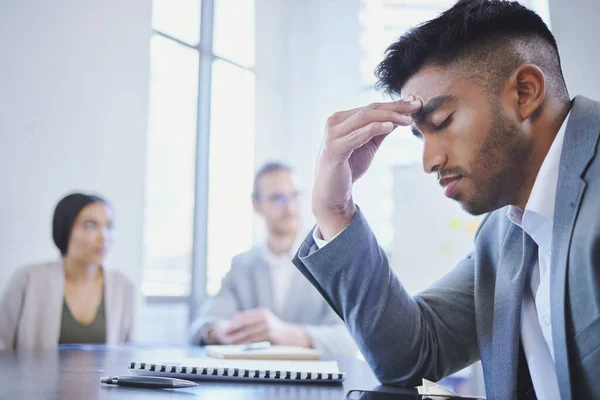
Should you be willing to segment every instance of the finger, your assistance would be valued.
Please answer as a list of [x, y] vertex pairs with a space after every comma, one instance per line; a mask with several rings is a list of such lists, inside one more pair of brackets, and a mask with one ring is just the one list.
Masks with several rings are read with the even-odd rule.
[[372, 138], [372, 141], [376, 147], [377, 148], [379, 148], [381, 144], [385, 139], [385, 138], [389, 136], [389, 134], [382, 134], [384, 135], [379, 135]]
[[[341, 144], [342, 148], [340, 150], [343, 152], [352, 151], [362, 146], [377, 136], [386, 135], [396, 128], [393, 123], [389, 122], [373, 122], [361, 128], [356, 130], [349, 135], [345, 137]], [[383, 138], [378, 141], [379, 145]]]
[[243, 340], [244, 341], [236, 344], [247, 344], [264, 341], [268, 341], [269, 339], [267, 330], [266, 330], [247, 337]]
[[[362, 109], [370, 109], [377, 110], [392, 111], [400, 113], [406, 113], [405, 109], [411, 105], [415, 100], [420, 103], [414, 96], [409, 96], [407, 98], [389, 102], [375, 102], [368, 105], [341, 112], [337, 114], [348, 117], [354, 114]], [[418, 105], [416, 102], [412, 105]]]
[[225, 334], [235, 334], [235, 333], [252, 327], [257, 324], [262, 324], [266, 323], [266, 319], [263, 317], [262, 313], [258, 312], [246, 311], [244, 315], [240, 315], [238, 320], [235, 325], [232, 324]]
[[250, 309], [245, 311], [236, 313], [232, 319], [232, 329], [237, 330], [243, 327], [261, 320], [265, 320], [265, 311], [262, 309]]
[[252, 324], [261, 321], [265, 321], [268, 317], [269, 312], [264, 309], [260, 308], [256, 309], [247, 310], [241, 317], [240, 321], [245, 325]]
[[238, 330], [243, 327], [243, 312], [236, 312], [232, 317], [229, 325], [226, 330], [226, 332], [230, 332]]
[[334, 127], [330, 128], [329, 133], [334, 139], [346, 136], [352, 132], [364, 127], [373, 122], [390, 122], [395, 125], [406, 125], [412, 123], [412, 119], [409, 115], [396, 113], [392, 111], [364, 109], [362, 110], [345, 121]]
[[[414, 98], [414, 96], [410, 96], [410, 97], [391, 102], [373, 103], [369, 105], [352, 109], [350, 110], [335, 112], [328, 120], [329, 126], [334, 126], [344, 121], [364, 109], [390, 111], [401, 114], [414, 113], [421, 107], [422, 103]], [[419, 107], [416, 109], [413, 107]]]
[[231, 345], [235, 344], [234, 340], [233, 340], [232, 336], [228, 335], [224, 335], [219, 342], [219, 344], [224, 345]]
[[229, 327], [224, 331], [225, 335], [231, 335], [241, 331], [245, 329], [247, 327], [244, 325], [238, 325], [234, 326], [231, 326]]
[[253, 337], [268, 331], [268, 328], [266, 324], [256, 324], [248, 327], [234, 334], [230, 335], [233, 342], [236, 343], [240, 343], [246, 341], [249, 337]]

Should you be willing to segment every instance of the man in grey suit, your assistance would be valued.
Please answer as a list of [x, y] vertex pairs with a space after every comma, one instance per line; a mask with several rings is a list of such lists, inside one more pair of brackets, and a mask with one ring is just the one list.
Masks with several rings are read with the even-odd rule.
[[320, 350], [331, 356], [355, 356], [357, 350], [344, 324], [310, 283], [306, 281], [292, 263], [300, 222], [299, 193], [291, 167], [278, 163], [267, 163], [255, 175], [253, 198], [254, 209], [264, 219], [267, 230], [267, 242], [235, 257], [217, 295], [203, 304], [191, 329], [191, 342], [197, 344], [238, 344], [265, 341], [282, 345], [296, 345]]
[[[442, 15], [413, 29], [390, 46], [377, 70], [380, 86], [406, 100], [338, 112], [328, 119], [313, 192], [313, 209], [318, 226], [302, 244], [294, 262], [344, 320], [371, 367], [383, 383], [405, 386], [419, 385], [423, 377], [435, 381], [481, 359], [488, 399], [600, 399], [600, 157], [597, 150], [600, 137], [600, 103], [578, 96], [571, 101], [562, 74], [556, 41], [539, 16], [515, 2], [484, 0], [462, 0]], [[476, 235], [474, 251], [431, 287], [411, 298], [393, 273], [362, 213], [352, 201], [352, 183], [365, 173], [383, 139], [399, 125], [408, 126], [423, 143], [423, 166], [426, 173], [435, 173], [446, 194], [472, 214], [489, 213]]]

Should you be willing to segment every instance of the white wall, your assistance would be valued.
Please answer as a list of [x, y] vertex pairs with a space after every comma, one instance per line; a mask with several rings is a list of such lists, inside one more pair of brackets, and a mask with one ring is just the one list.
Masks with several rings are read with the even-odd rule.
[[303, 199], [304, 226], [307, 230], [314, 222], [310, 208], [310, 195], [316, 159], [323, 135], [324, 124], [328, 116], [338, 110], [358, 106], [361, 79], [358, 63], [361, 54], [358, 41], [360, 30], [358, 15], [361, 0], [257, 0], [257, 44], [256, 63], [257, 91], [256, 142], [256, 164], [274, 158], [283, 160], [295, 167], [302, 182], [305, 195]]
[[[255, 114], [255, 170], [265, 163], [272, 161], [286, 161], [284, 153], [286, 133], [286, 112], [285, 105], [287, 82], [287, 43], [288, 29], [285, 17], [287, 0], [256, 0], [255, 59]], [[258, 216], [254, 214], [253, 229], [253, 243], [258, 244], [264, 242], [266, 235], [264, 224]]]
[[255, 59], [256, 85], [255, 96], [256, 100], [255, 139], [255, 162], [257, 166], [279, 157], [281, 149], [284, 148], [284, 140], [286, 131], [285, 104], [288, 73], [287, 68], [287, 35], [289, 31], [285, 18], [287, 0], [256, 0], [256, 28], [255, 32], [256, 48]]
[[600, 0], [550, 0], [551, 28], [557, 40], [562, 63], [563, 71], [571, 97], [578, 95], [583, 95], [600, 101], [600, 25], [598, 20], [600, 16]]
[[112, 202], [116, 211], [116, 241], [108, 263], [124, 272], [139, 286], [142, 268], [142, 230], [149, 57], [149, 41], [151, 17], [151, 0], [58, 1], [20, 0], [1, 2], [0, 7], [0, 159], [0, 208], [2, 215], [0, 226], [0, 291], [14, 269], [29, 263], [57, 259], [59, 255], [51, 240], [51, 219], [54, 206], [63, 195], [74, 190], [99, 192]]

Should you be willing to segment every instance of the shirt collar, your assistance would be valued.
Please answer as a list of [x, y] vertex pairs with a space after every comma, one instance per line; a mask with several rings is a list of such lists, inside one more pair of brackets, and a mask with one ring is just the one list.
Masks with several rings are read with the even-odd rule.
[[271, 266], [274, 267], [281, 265], [287, 262], [290, 264], [295, 254], [295, 252], [298, 247], [294, 241], [294, 243], [288, 252], [283, 253], [277, 256], [270, 248], [266, 242], [265, 242], [263, 246], [263, 253]]
[[509, 206], [507, 213], [507, 217], [514, 223], [525, 229], [523, 225], [525, 214], [534, 214], [549, 223], [553, 223], [556, 193], [557, 189], [560, 160], [567, 123], [570, 115], [569, 111], [554, 140], [542, 164], [535, 181], [524, 211], [515, 206]]

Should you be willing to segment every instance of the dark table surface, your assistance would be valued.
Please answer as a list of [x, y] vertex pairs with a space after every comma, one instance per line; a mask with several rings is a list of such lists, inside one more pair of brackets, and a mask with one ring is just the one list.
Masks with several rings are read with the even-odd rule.
[[127, 366], [132, 361], [141, 362], [145, 360], [172, 360], [191, 357], [201, 357], [204, 353], [203, 348], [166, 348], [126, 346], [122, 347], [86, 346], [47, 351], [0, 351], [0, 399], [146, 399], [161, 398], [184, 399], [193, 398], [226, 400], [231, 399], [245, 400], [254, 399], [328, 399], [343, 400], [350, 389], [379, 390], [406, 393], [414, 393], [414, 391], [379, 387], [376, 379], [367, 364], [359, 360], [350, 358], [337, 360], [341, 371], [346, 372], [346, 379], [342, 385], [266, 383], [214, 381], [200, 381], [198, 387], [181, 390], [168, 390], [134, 389], [100, 384], [100, 377], [112, 375], [128, 375]]

